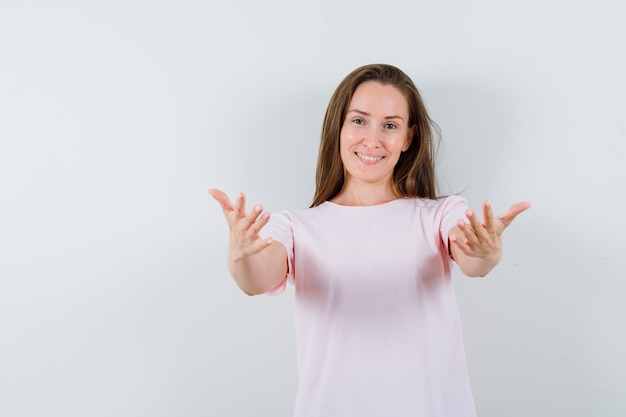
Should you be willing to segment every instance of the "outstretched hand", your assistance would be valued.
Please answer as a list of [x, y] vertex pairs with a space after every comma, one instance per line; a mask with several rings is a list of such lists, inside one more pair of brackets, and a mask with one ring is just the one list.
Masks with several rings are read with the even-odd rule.
[[[451, 231], [449, 237], [451, 253], [457, 262], [466, 273], [473, 276], [483, 276], [500, 261], [502, 246], [501, 236], [505, 228], [509, 226], [518, 215], [531, 207], [529, 202], [520, 202], [513, 205], [503, 214], [498, 217], [494, 217], [490, 201], [486, 201], [483, 205], [483, 221], [481, 221], [473, 210], [467, 210], [466, 215], [469, 221], [459, 220], [457, 224]], [[476, 264], [478, 260], [482, 265]], [[472, 264], [469, 269], [467, 264]], [[472, 260], [467, 261], [468, 257]]]
[[233, 261], [258, 253], [270, 245], [274, 241], [270, 238], [262, 239], [259, 235], [260, 230], [266, 225], [270, 218], [270, 214], [266, 213], [262, 214], [263, 208], [259, 205], [255, 205], [250, 212], [246, 213], [245, 208], [246, 199], [244, 193], [239, 193], [234, 206], [227, 195], [220, 190], [214, 189], [209, 189], [209, 193], [220, 205], [228, 224], [230, 233], [229, 244], [230, 248], [229, 253]]

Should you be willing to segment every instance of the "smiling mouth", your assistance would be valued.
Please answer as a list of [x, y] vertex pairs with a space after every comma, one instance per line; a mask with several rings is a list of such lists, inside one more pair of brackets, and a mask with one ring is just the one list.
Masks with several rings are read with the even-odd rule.
[[383, 156], [370, 156], [364, 155], [358, 152], [355, 152], [356, 155], [361, 159], [368, 162], [376, 162], [381, 160], [385, 157]]

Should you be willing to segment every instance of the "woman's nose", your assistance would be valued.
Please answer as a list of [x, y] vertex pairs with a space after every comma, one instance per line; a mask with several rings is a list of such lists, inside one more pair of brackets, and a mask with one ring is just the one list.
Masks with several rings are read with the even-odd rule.
[[370, 147], [377, 147], [380, 145], [382, 133], [379, 129], [374, 128], [370, 128], [363, 132], [363, 137], [362, 142], [365, 146]]

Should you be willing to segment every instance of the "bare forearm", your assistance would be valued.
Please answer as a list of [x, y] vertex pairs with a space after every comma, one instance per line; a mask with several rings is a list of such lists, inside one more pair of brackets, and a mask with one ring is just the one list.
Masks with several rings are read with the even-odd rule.
[[455, 259], [459, 267], [464, 274], [470, 277], [484, 277], [498, 264], [501, 258], [501, 252], [489, 258], [477, 258], [466, 256], [461, 254], [457, 254]]
[[257, 254], [240, 257], [229, 254], [228, 266], [231, 274], [237, 284], [246, 294], [251, 295], [262, 294], [275, 288], [284, 280], [287, 272], [286, 252], [284, 248], [281, 244], [274, 242], [268, 247]]

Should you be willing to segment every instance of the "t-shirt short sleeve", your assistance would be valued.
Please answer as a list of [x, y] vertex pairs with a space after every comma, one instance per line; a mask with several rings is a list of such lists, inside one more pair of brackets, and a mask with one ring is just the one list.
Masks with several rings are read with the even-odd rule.
[[439, 232], [445, 249], [449, 254], [448, 239], [449, 231], [455, 226], [458, 221], [462, 219], [468, 221], [465, 213], [469, 208], [469, 206], [466, 199], [462, 197], [454, 195], [445, 198], [443, 205], [441, 207], [440, 227]]
[[294, 284], [294, 265], [293, 222], [292, 218], [287, 211], [276, 213], [272, 213], [269, 222], [263, 228], [260, 233], [261, 238], [271, 238], [285, 247], [287, 254], [288, 269], [287, 274], [281, 283], [275, 288], [267, 292], [268, 295], [278, 295], [284, 292], [287, 282]]

